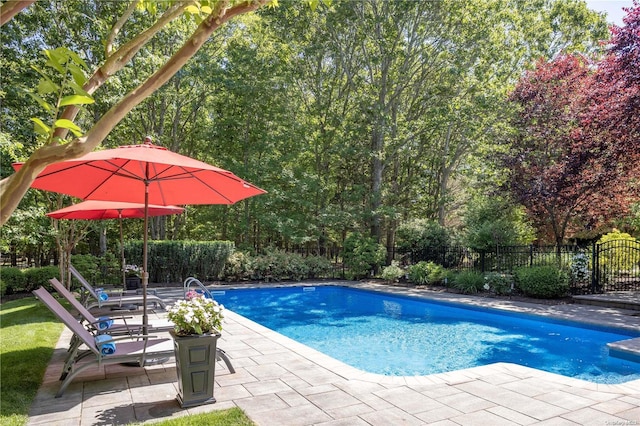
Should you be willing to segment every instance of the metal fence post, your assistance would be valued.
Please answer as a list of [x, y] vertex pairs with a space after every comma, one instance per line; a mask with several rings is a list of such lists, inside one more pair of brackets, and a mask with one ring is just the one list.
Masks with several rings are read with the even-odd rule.
[[598, 246], [597, 242], [592, 242], [592, 263], [591, 292], [592, 294], [596, 293], [596, 289], [598, 285], [599, 278], [598, 263]]

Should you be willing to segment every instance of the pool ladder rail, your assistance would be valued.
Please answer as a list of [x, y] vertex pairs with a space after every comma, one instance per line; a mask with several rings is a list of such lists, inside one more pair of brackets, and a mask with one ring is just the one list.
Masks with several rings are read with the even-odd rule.
[[185, 280], [184, 285], [184, 293], [185, 299], [187, 293], [191, 290], [191, 286], [194, 285], [200, 288], [194, 289], [197, 293], [204, 294], [208, 298], [212, 299], [216, 296], [225, 295], [225, 290], [211, 291], [203, 284], [197, 279], [193, 277], [190, 277]]
[[[210, 299], [214, 299], [212, 293], [199, 280], [194, 277], [190, 277], [185, 280], [183, 287], [185, 300], [187, 294], [191, 289], [192, 286], [198, 287], [194, 291], [202, 294], [206, 297]], [[225, 351], [219, 348], [216, 348], [216, 357], [218, 361], [221, 360], [225, 363], [228, 369], [231, 374], [235, 373], [235, 370], [231, 363], [229, 358]]]

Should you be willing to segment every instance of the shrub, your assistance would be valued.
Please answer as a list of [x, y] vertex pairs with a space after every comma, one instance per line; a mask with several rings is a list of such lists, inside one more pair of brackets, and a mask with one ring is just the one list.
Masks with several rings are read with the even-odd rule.
[[424, 261], [421, 261], [417, 263], [412, 265], [408, 269], [408, 280], [418, 285], [424, 285], [429, 284], [429, 271], [428, 262]]
[[570, 268], [571, 276], [571, 282], [575, 285], [589, 283], [591, 276], [591, 272], [589, 268], [590, 261], [588, 255], [584, 252], [578, 252], [572, 257], [571, 262]]
[[308, 273], [308, 278], [317, 278], [326, 277], [330, 277], [333, 270], [333, 266], [330, 260], [324, 257], [320, 256], [309, 256], [304, 258], [304, 261], [307, 267]]
[[440, 284], [443, 282], [446, 275], [446, 269], [441, 265], [431, 262], [421, 261], [416, 264], [409, 267], [408, 272], [408, 276], [410, 281], [420, 285], [430, 284], [433, 285]]
[[514, 283], [514, 279], [512, 275], [508, 274], [501, 273], [495, 272], [490, 272], [485, 275], [484, 280], [484, 284], [483, 288], [488, 291], [492, 291], [494, 293], [498, 295], [503, 295], [511, 293]]
[[2, 267], [2, 269], [0, 272], [0, 295], [11, 294], [24, 289], [26, 281], [23, 273], [21, 269], [14, 267]]
[[239, 251], [235, 251], [228, 258], [223, 269], [223, 278], [227, 281], [240, 281], [251, 278], [252, 273], [252, 264], [251, 257], [247, 253]]
[[[100, 261], [97, 257], [90, 255], [71, 255], [71, 261], [72, 265], [78, 270], [78, 272], [90, 282], [93, 283], [99, 282], [97, 278], [99, 274], [99, 265]], [[75, 288], [77, 288], [81, 286], [77, 280], [71, 279], [74, 284]]]
[[456, 262], [455, 256], [447, 250], [451, 243], [451, 238], [447, 229], [434, 221], [418, 219], [399, 226], [397, 232], [397, 245], [399, 253], [408, 254], [413, 262], [428, 261], [443, 263], [450, 266]]
[[30, 292], [42, 286], [46, 288], [50, 291], [52, 290], [49, 280], [53, 278], [60, 279], [60, 274], [59, 267], [55, 266], [46, 266], [44, 267], [38, 267], [26, 269], [24, 272], [25, 280], [25, 290]]
[[455, 278], [457, 274], [455, 270], [443, 269], [442, 276], [442, 285], [446, 287], [452, 287], [455, 281]]
[[467, 230], [466, 238], [466, 244], [471, 248], [479, 251], [490, 250], [500, 245], [511, 245], [528, 244], [534, 239], [535, 231], [527, 219], [525, 209], [509, 200], [498, 197], [483, 198], [475, 197], [468, 201], [464, 217], [464, 223]]
[[454, 278], [453, 286], [457, 289], [466, 294], [472, 294], [476, 293], [483, 288], [484, 283], [484, 279], [481, 273], [473, 271], [464, 271], [457, 274]]
[[349, 270], [350, 276], [355, 279], [367, 276], [371, 270], [374, 270], [381, 266], [386, 256], [386, 250], [384, 246], [375, 242], [373, 238], [364, 236], [360, 234], [351, 234], [345, 239], [343, 253], [344, 264]]
[[384, 267], [382, 273], [382, 278], [386, 281], [391, 283], [396, 282], [405, 275], [404, 270], [398, 266], [398, 263], [394, 261], [391, 265]]
[[441, 265], [429, 261], [428, 266], [429, 275], [428, 276], [430, 284], [434, 285], [442, 283], [446, 274], [446, 269]]
[[537, 298], [558, 298], [566, 295], [569, 289], [568, 282], [568, 278], [565, 273], [555, 266], [535, 266], [516, 269], [516, 280], [518, 287], [525, 295]]
[[598, 244], [602, 244], [607, 243], [607, 250], [603, 250], [599, 258], [600, 265], [607, 270], [616, 272], [629, 271], [633, 269], [637, 260], [637, 256], [628, 256], [629, 247], [640, 247], [638, 240], [627, 233], [621, 232], [614, 228], [613, 231], [604, 235], [598, 240]]
[[301, 255], [295, 254], [289, 254], [279, 250], [275, 249], [266, 254], [257, 256], [252, 260], [253, 277], [259, 280], [263, 280], [267, 282], [274, 281], [279, 281], [286, 279], [300, 280], [306, 277], [308, 273], [308, 268]]
[[308, 275], [309, 270], [307, 265], [304, 259], [301, 255], [293, 253], [288, 253], [290, 254], [285, 254], [284, 258], [286, 262], [285, 267], [286, 274], [288, 278], [298, 281], [305, 279]]

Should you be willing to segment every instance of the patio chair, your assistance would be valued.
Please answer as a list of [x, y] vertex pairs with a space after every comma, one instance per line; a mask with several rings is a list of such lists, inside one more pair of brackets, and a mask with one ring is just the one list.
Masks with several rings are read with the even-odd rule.
[[[98, 324], [102, 321], [97, 318], [87, 309], [55, 278], [49, 281], [59, 294], [65, 298], [86, 322], [86, 326], [93, 335], [108, 333], [111, 335], [120, 335], [127, 334], [134, 337], [142, 333], [142, 324], [126, 324], [126, 317], [122, 317], [124, 324], [114, 324], [106, 330], [100, 330]], [[69, 351], [62, 374], [61, 379], [63, 380], [70, 369], [70, 366], [77, 353], [82, 342], [74, 336], [70, 344]], [[216, 348], [216, 357], [218, 361], [223, 361], [231, 374], [236, 372], [226, 352], [220, 348]], [[175, 327], [172, 322], [150, 323], [148, 328], [152, 331], [163, 332], [171, 330]]]
[[[74, 358], [69, 372], [64, 379], [55, 397], [61, 397], [74, 378], [84, 371], [90, 368], [99, 368], [103, 365], [127, 363], [134, 363], [143, 367], [147, 358], [174, 357], [174, 347], [172, 339], [166, 338], [161, 339], [140, 335], [136, 336], [137, 340], [131, 341], [131, 336], [116, 337], [97, 343], [96, 338], [61, 305], [43, 286], [33, 291], [34, 295], [43, 303], [61, 320], [88, 349]], [[103, 353], [103, 347], [114, 343], [117, 342], [113, 352], [108, 354]], [[125, 339], [130, 341], [120, 341]]]
[[[109, 319], [113, 323], [107, 328], [101, 328], [99, 325], [106, 322], [105, 317], [97, 318], [74, 297], [59, 280], [55, 278], [48, 280], [62, 298], [67, 300], [78, 313], [80, 317], [80, 321], [92, 335], [96, 336], [100, 334], [108, 334], [112, 336], [118, 336], [127, 335], [135, 338], [143, 332], [143, 324], [139, 323], [127, 324], [127, 319], [134, 318], [130, 316], [126, 317], [122, 315], [114, 316], [110, 314]], [[74, 335], [71, 339], [67, 357], [64, 364], [61, 380], [64, 380], [82, 343], [82, 341]], [[151, 331], [164, 332], [174, 329], [174, 325], [170, 321], [166, 321], [160, 324], [156, 323], [148, 326]], [[115, 322], [122, 321], [122, 323]]]
[[[141, 305], [143, 302], [143, 295], [129, 295], [109, 296], [105, 301], [96, 290], [77, 270], [74, 266], [70, 264], [69, 269], [72, 275], [81, 283], [84, 288], [95, 301], [96, 302], [87, 300], [85, 303], [86, 309], [91, 309], [97, 307], [112, 307], [116, 306], [121, 308], [125, 305]], [[147, 304], [152, 303], [155, 305], [159, 305], [162, 309], [166, 308], [165, 304], [158, 296], [147, 294]]]

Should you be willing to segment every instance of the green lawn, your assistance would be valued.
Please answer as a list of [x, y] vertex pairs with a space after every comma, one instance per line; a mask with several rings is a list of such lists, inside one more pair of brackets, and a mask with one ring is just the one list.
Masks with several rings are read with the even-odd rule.
[[44, 372], [52, 354], [63, 327], [55, 318], [48, 309], [36, 301], [34, 297], [0, 303], [0, 425], [23, 425], [27, 423], [27, 416], [29, 408], [43, 379]]
[[[42, 381], [45, 369], [52, 355], [63, 326], [45, 306], [36, 301], [34, 297], [0, 303], [0, 426], [25, 426], [28, 421], [28, 410]], [[254, 423], [238, 408], [177, 418], [153, 424], [164, 426], [203, 426], [208, 425], [221, 426], [231, 425], [236, 426], [250, 426]]]

